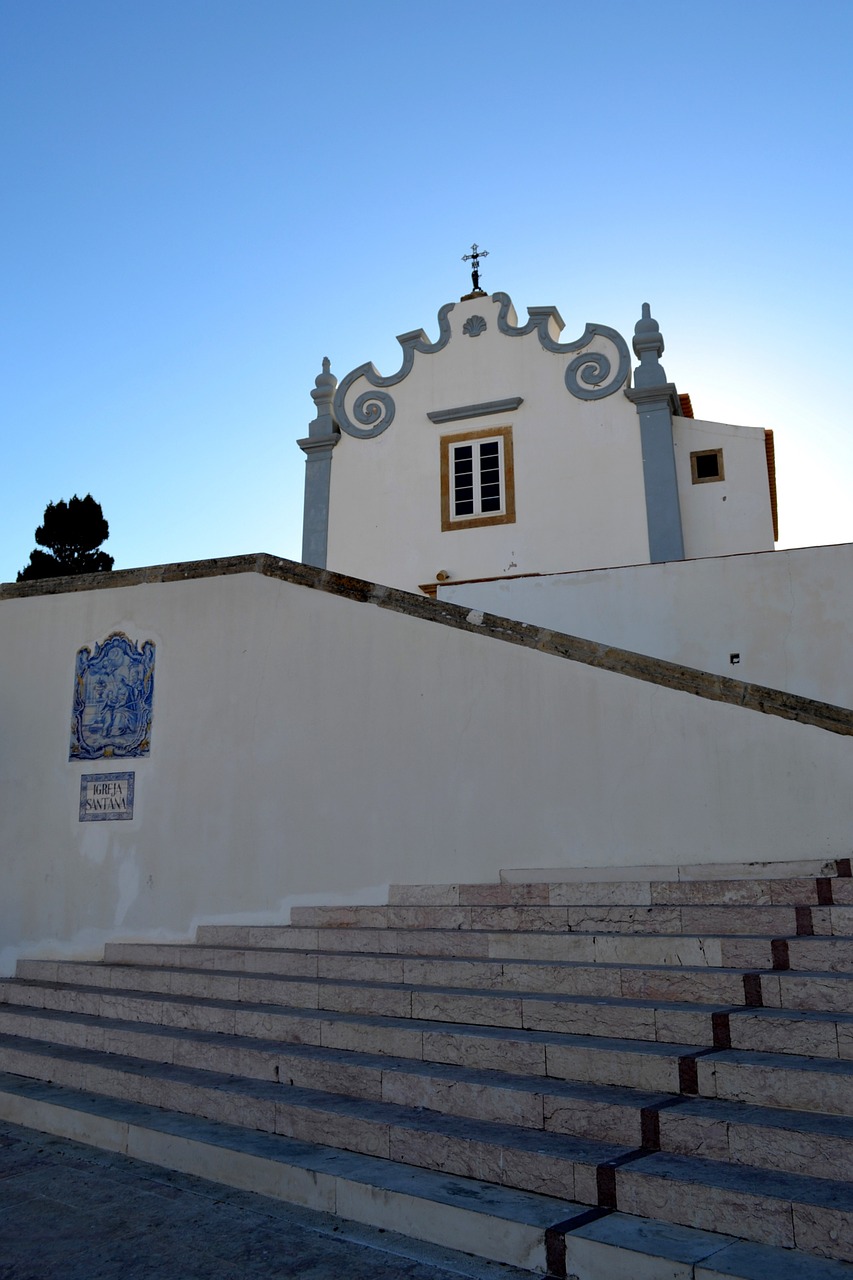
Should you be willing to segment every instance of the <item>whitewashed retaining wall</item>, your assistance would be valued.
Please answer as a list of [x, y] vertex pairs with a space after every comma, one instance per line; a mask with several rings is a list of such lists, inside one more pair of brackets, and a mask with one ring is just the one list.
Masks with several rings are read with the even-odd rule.
[[[847, 707], [853, 707], [853, 544], [771, 552], [468, 584], [447, 584], [438, 588], [441, 599], [724, 675]], [[733, 652], [741, 657], [738, 665], [730, 663]]]
[[[3, 860], [0, 929], [3, 968], [9, 972], [18, 954], [95, 954], [110, 937], [188, 936], [200, 920], [282, 920], [293, 900], [380, 900], [388, 882], [493, 880], [501, 867], [667, 863], [847, 855], [850, 848], [849, 782], [851, 738], [582, 665], [494, 637], [440, 621], [444, 606], [412, 598], [423, 618], [382, 606], [385, 588], [364, 602], [361, 584], [352, 584], [352, 597], [253, 572], [226, 572], [213, 562], [191, 581], [148, 581], [54, 594], [0, 597], [0, 846]], [[132, 761], [68, 762], [75, 652], [117, 630], [158, 646], [151, 757]], [[131, 822], [80, 823], [77, 812], [81, 772], [132, 769], [136, 775], [136, 809]], [[283, 574], [314, 572], [277, 562]]]

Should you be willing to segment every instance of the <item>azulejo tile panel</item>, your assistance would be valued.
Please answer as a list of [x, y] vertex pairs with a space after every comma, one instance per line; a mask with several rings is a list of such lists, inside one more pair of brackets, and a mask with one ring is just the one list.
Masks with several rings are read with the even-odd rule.
[[112, 633], [92, 650], [86, 646], [77, 651], [69, 760], [84, 760], [140, 757], [149, 755], [153, 706], [155, 650], [154, 641], [135, 642], [122, 632]]

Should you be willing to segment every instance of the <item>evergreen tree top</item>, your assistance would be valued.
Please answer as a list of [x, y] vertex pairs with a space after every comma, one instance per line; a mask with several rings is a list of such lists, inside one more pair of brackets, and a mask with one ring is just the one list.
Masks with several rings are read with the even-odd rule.
[[44, 512], [43, 523], [35, 530], [35, 540], [39, 546], [48, 548], [47, 553], [34, 548], [30, 555], [30, 563], [16, 576], [19, 582], [50, 577], [109, 571], [113, 566], [113, 557], [101, 550], [100, 545], [109, 537], [109, 526], [99, 503], [95, 501], [90, 493], [83, 498], [75, 495], [67, 502], [49, 503]]

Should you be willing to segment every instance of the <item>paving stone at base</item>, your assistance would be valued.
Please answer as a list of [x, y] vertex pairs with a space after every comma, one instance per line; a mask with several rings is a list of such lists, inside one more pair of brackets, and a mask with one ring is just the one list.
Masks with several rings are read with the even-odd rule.
[[[273, 1139], [138, 1108], [68, 1097], [60, 1104], [56, 1089], [43, 1098], [29, 1097], [34, 1108], [41, 1104], [41, 1132], [61, 1134], [78, 1126], [78, 1139], [87, 1142], [86, 1123], [97, 1117], [117, 1134], [118, 1165], [101, 1156], [109, 1170], [85, 1199], [86, 1148], [41, 1141], [39, 1198], [51, 1189], [51, 1164], [71, 1164], [57, 1192], [64, 1202], [55, 1206], [52, 1229], [34, 1236], [25, 1229], [36, 1202], [21, 1189], [6, 1218], [20, 1242], [20, 1274], [86, 1280], [93, 1274], [121, 1279], [144, 1241], [147, 1273], [171, 1279], [274, 1275], [280, 1251], [231, 1257], [227, 1242], [253, 1212], [274, 1216], [266, 1244], [279, 1240], [287, 1250], [288, 1275], [348, 1275], [354, 1280], [440, 1280], [457, 1276], [511, 1278], [544, 1268], [544, 1233], [551, 1220], [579, 1210], [568, 1203], [399, 1166], [395, 1167]], [[284, 1215], [273, 1203], [283, 1199], [318, 1215], [338, 1212], [338, 1221]], [[324, 1235], [323, 1243], [292, 1240], [288, 1227], [295, 1220]], [[184, 1176], [209, 1179], [239, 1192], [211, 1194], [207, 1214], [205, 1184], [186, 1184]], [[105, 1247], [111, 1221], [120, 1236], [132, 1235], [131, 1252]], [[6, 1127], [0, 1138], [26, 1143], [32, 1132]], [[401, 1230], [413, 1238], [438, 1243], [430, 1252], [402, 1239]], [[74, 1225], [58, 1243], [54, 1235], [75, 1209]], [[151, 1165], [182, 1172], [150, 1178]], [[143, 1208], [156, 1219], [156, 1229], [146, 1230]], [[466, 1253], [443, 1253], [454, 1239]], [[184, 1245], [193, 1243], [202, 1253], [195, 1261]], [[0, 1182], [0, 1197], [15, 1179], [9, 1177]], [[124, 1157], [129, 1151], [146, 1165], [134, 1165]], [[139, 1216], [141, 1228], [133, 1239], [133, 1221]], [[157, 1250], [165, 1239], [171, 1243], [161, 1257]], [[201, 1215], [205, 1235], [195, 1229]], [[13, 1261], [11, 1243], [4, 1260]], [[267, 1199], [253, 1202], [245, 1193]], [[115, 1256], [115, 1271], [105, 1268]], [[0, 1088], [0, 1104], [9, 1098]]]

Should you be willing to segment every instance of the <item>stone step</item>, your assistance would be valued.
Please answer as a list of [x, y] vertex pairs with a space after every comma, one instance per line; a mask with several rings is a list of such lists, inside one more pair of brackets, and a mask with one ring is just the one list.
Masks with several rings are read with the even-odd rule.
[[[529, 997], [522, 1003], [523, 1029], [419, 1019], [404, 1021], [384, 1016], [249, 1002], [182, 997], [164, 993], [40, 983], [33, 980], [0, 980], [0, 1015], [5, 1005], [87, 1014], [261, 1038], [274, 1036], [283, 1041], [476, 1065], [510, 1071], [545, 1073], [545, 1047], [563, 1032], [581, 1036], [589, 1033], [702, 1048], [715, 1047], [853, 1060], [853, 1015], [762, 1008], [734, 1009], [719, 1006], [579, 997]], [[124, 974], [125, 981], [133, 982], [133, 974]]]
[[841, 1280], [851, 1274], [847, 1265], [791, 1250], [744, 1242], [713, 1232], [705, 1232], [549, 1198], [312, 1145], [119, 1100], [96, 1098], [51, 1084], [0, 1075], [0, 1116], [5, 1120], [237, 1188], [456, 1249], [535, 1272], [587, 1280], [723, 1280]]
[[[853, 1107], [853, 1060], [762, 1053], [742, 1049], [706, 1048], [666, 1041], [640, 1041], [611, 1036], [557, 1032], [538, 1037], [528, 1028], [517, 1049], [503, 1051], [506, 1029], [485, 1024], [477, 1037], [474, 1027], [420, 1032], [407, 1022], [399, 1029], [411, 1037], [401, 1055], [481, 1069], [494, 1069], [496, 1044], [498, 1056], [505, 1055], [503, 1068], [572, 1081], [662, 1092], [696, 1094], [765, 1105], [847, 1115]], [[99, 1017], [245, 1035], [248, 1019], [237, 1021], [238, 1009], [231, 1004], [198, 1001], [186, 1006], [148, 995], [92, 989], [75, 993], [92, 1000], [72, 999], [73, 1011]], [[244, 1010], [262, 1020], [258, 1027], [276, 1026], [277, 1010]], [[386, 1039], [386, 1028], [374, 1028], [375, 1041]], [[287, 1016], [278, 1015], [277, 1031], [284, 1032]], [[18, 994], [26, 999], [26, 985], [18, 983]], [[422, 1036], [419, 1052], [411, 1034]], [[340, 1043], [324, 1046], [339, 1049]], [[407, 1044], [402, 1036], [396, 1043]]]
[[705, 1230], [716, 1230], [782, 1248], [801, 1250], [849, 1262], [853, 1261], [853, 1190], [848, 1183], [790, 1173], [767, 1173], [745, 1165], [737, 1165], [660, 1152], [650, 1154], [635, 1162], [625, 1162], [613, 1168], [613, 1199], [620, 1211], [643, 1217], [663, 1217], [667, 1221]]
[[579, 907], [736, 905], [741, 906], [782, 906], [787, 905], [820, 906], [853, 904], [853, 878], [807, 876], [764, 879], [642, 880], [628, 874], [623, 881], [573, 881], [440, 885], [391, 885], [388, 897], [390, 906], [446, 906], [451, 907], [512, 906]]
[[776, 970], [794, 970], [806, 973], [853, 973], [853, 938], [841, 936], [778, 938], [769, 942], [772, 959], [769, 966], [756, 962], [757, 952], [754, 938], [732, 937], [721, 941], [722, 962], [723, 966], [760, 968], [770, 967]]
[[[684, 1079], [696, 1081], [695, 1058], [709, 1051], [685, 1045], [561, 1033], [544, 1038], [544, 1073], [552, 1078], [664, 1092], [680, 1092]], [[176, 1013], [171, 1003], [129, 997], [122, 993], [100, 994], [93, 990], [96, 999], [87, 1008], [82, 1000], [75, 1011], [96, 1018], [111, 1018], [126, 1021], [143, 1021], [163, 1025], [161, 1019]], [[461, 1055], [454, 1060], [461, 1066], [460, 1056], [468, 1052], [488, 1056], [494, 1047], [479, 1039], [471, 1045], [458, 1041], [452, 1048], [444, 1045], [443, 1052]], [[193, 1029], [222, 1032], [222, 1026], [215, 1026], [220, 1008], [209, 1009], [199, 1004], [196, 1008], [198, 1021]], [[235, 1034], [234, 1010], [225, 1010], [230, 1022], [228, 1034]], [[477, 1067], [488, 1065], [481, 1059], [477, 1063]], [[182, 1009], [176, 1016], [186, 1016]], [[198, 1026], [203, 1019], [207, 1025]]]
[[196, 1068], [376, 1101], [388, 1101], [478, 1120], [502, 1121], [523, 1127], [638, 1147], [650, 1141], [656, 1111], [676, 1100], [672, 1094], [560, 1080], [544, 1074], [528, 1075], [477, 1067], [287, 1043], [70, 1014], [9, 1008], [0, 1009], [0, 1034], [37, 1042], [42, 1048], [54, 1044]]
[[[794, 1010], [786, 1007], [730, 1010], [727, 1014], [718, 1015], [718, 1045], [727, 1042], [730, 1048], [765, 1052], [834, 1058], [853, 1059], [853, 1015], [841, 1013], [832, 1014], [810, 1010]], [[685, 1039], [682, 1033], [674, 1038]]]
[[[158, 965], [327, 978], [349, 978], [411, 983], [436, 982], [447, 985], [511, 986], [513, 972], [528, 984], [526, 964], [541, 978], [546, 976], [545, 965], [620, 964], [624, 952], [628, 963], [700, 967], [784, 970], [842, 974], [853, 972], [853, 938], [777, 938], [770, 941], [733, 937], [714, 939], [595, 938], [591, 946], [583, 935], [560, 936], [546, 935], [539, 951], [569, 953], [522, 957], [481, 955], [400, 955], [381, 951], [295, 950], [287, 948], [220, 946], [186, 943], [108, 943], [105, 948], [106, 963], [129, 965]], [[643, 955], [643, 942], [652, 944]]]
[[559, 1262], [565, 1257], [565, 1267], [548, 1275], [570, 1276], [575, 1280], [850, 1280], [851, 1270], [847, 1263], [818, 1258], [795, 1249], [779, 1248], [731, 1239], [727, 1236], [614, 1212], [605, 1213], [579, 1225], [575, 1218], [562, 1238], [552, 1229], [551, 1240], [560, 1240]]
[[[435, 929], [386, 929], [351, 926], [320, 928], [289, 926], [246, 927], [234, 926], [201, 927], [197, 944], [109, 943], [105, 949], [105, 959], [125, 963], [157, 963], [170, 954], [169, 946], [240, 951], [301, 951], [330, 955], [336, 953], [407, 957], [411, 963], [430, 963], [440, 958], [478, 960], [647, 965], [728, 968], [776, 971], [791, 968], [809, 972], [853, 972], [853, 938], [845, 934], [820, 936], [686, 935], [615, 933], [578, 933]], [[848, 920], [842, 921], [844, 929], [851, 927]]]
[[853, 1181], [853, 1121], [850, 1117], [803, 1111], [785, 1111], [761, 1105], [701, 1098], [684, 1099], [676, 1105], [657, 1109], [654, 1114], [659, 1146], [665, 1152], [797, 1173], [807, 1170], [810, 1175], [845, 1182]]
[[[571, 961], [576, 964], [641, 964], [708, 965], [724, 968], [774, 969], [777, 948], [775, 938], [723, 934], [700, 936], [684, 934], [530, 932], [522, 929], [429, 929], [338, 927], [321, 928], [283, 927], [272, 926], [278, 950], [315, 951], [324, 954], [363, 952], [370, 955], [406, 956], [410, 959], [502, 960]], [[105, 959], [135, 964], [144, 956], [157, 957], [159, 947], [169, 943], [109, 943], [105, 949]], [[236, 933], [232, 940], [212, 944], [235, 950], [256, 946]], [[206, 930], [196, 943], [186, 942], [184, 946], [211, 946]], [[147, 952], [133, 951], [134, 947], [147, 947]], [[272, 939], [260, 945], [273, 948]]]
[[[734, 1009], [742, 1006], [853, 1014], [853, 976], [844, 973], [802, 974], [789, 971], [750, 973], [699, 967], [582, 965], [569, 963], [503, 962], [498, 971], [488, 966], [474, 969], [460, 961], [444, 961], [445, 968], [432, 970], [460, 987], [385, 983], [363, 979], [359, 982], [262, 973], [123, 964], [21, 960], [17, 971], [22, 980], [60, 984], [84, 984], [206, 997], [282, 1003], [303, 1006], [458, 1021], [467, 1000], [479, 1013], [460, 1017], [464, 1021], [487, 1022], [492, 1010], [500, 1026], [534, 1026], [530, 1019], [535, 1016], [540, 1026], [553, 1026], [573, 1015], [567, 1004], [579, 998], [640, 1003], [687, 1003]], [[648, 1015], [639, 1010], [629, 1016], [632, 1023], [648, 1025]], [[181, 959], [191, 959], [193, 949], [181, 950]], [[378, 962], [384, 958], [369, 957], [368, 971]], [[475, 971], [482, 985], [470, 986]], [[353, 974], [360, 956], [352, 956]], [[0, 993], [10, 980], [0, 980]], [[442, 1005], [453, 1012], [439, 1012]]]
[[[218, 948], [193, 944], [107, 943], [104, 962], [109, 965], [179, 968], [327, 980], [369, 981], [400, 984], [490, 988], [498, 990], [526, 989], [561, 990], [565, 976], [574, 974], [585, 961], [573, 959], [497, 958], [465, 956], [404, 956], [364, 952], [310, 952], [282, 949]], [[689, 939], [680, 947], [685, 957], [676, 967], [703, 969], [712, 967], [704, 950], [691, 949]], [[48, 972], [30, 967], [37, 962], [21, 961], [19, 977]], [[599, 966], [618, 964], [593, 954], [592, 964]], [[668, 948], [664, 966], [676, 966]], [[57, 979], [74, 969], [57, 969]], [[702, 962], [695, 964], [697, 954]]]
[[506, 1123], [478, 1121], [390, 1103], [353, 1098], [305, 1087], [283, 1087], [278, 1083], [244, 1079], [228, 1074], [63, 1046], [43, 1045], [17, 1037], [1, 1036], [0, 1066], [9, 1073], [158, 1107], [284, 1136], [496, 1183], [596, 1205], [598, 1167], [634, 1154], [628, 1146], [523, 1129]]
[[705, 862], [694, 864], [653, 864], [626, 866], [609, 865], [605, 866], [538, 869], [501, 869], [500, 883], [567, 883], [592, 882], [598, 884], [618, 883], [630, 881], [702, 883], [732, 880], [746, 880], [756, 882], [774, 882], [794, 878], [850, 878], [853, 871], [850, 857], [823, 859], [803, 859], [767, 862]]
[[352, 928], [418, 930], [469, 930], [503, 932], [596, 934], [601, 932], [680, 936], [750, 935], [770, 938], [803, 935], [828, 935], [850, 929], [851, 907], [820, 905], [688, 905], [541, 906], [537, 905], [453, 906], [390, 905], [322, 907], [294, 907], [291, 912], [291, 926], [299, 928], [339, 929]]
[[713, 1055], [697, 1055], [695, 1059], [698, 1095], [771, 1107], [788, 1108], [845, 1116], [853, 1115], [853, 1061], [767, 1053], [731, 1049], [714, 1051]]
[[[565, 1019], [589, 1016], [586, 1007], [573, 1011], [579, 997], [615, 1002], [702, 1003], [725, 1007], [767, 1005], [778, 1007], [780, 996], [777, 975], [742, 975], [729, 970], [533, 964], [505, 965], [503, 975], [483, 971], [486, 986], [467, 985], [463, 968], [456, 975], [459, 986], [384, 982], [367, 978], [339, 980], [203, 969], [32, 960], [19, 962], [20, 980], [57, 985], [88, 985], [114, 991], [131, 990], [200, 998], [282, 1004], [298, 1007], [506, 1026], [566, 1030]], [[634, 1007], [633, 1013], [614, 1015], [621, 1019], [650, 1026], [649, 1011]], [[0, 980], [0, 992], [11, 990], [11, 980]], [[850, 987], [849, 979], [829, 978]]]
[[[616, 1087], [554, 1078], [554, 1073], [514, 1074], [488, 1068], [358, 1052], [197, 1031], [8, 1006], [0, 1011], [0, 1032], [16, 1038], [76, 1047], [175, 1065], [193, 1067], [365, 1099], [398, 1103], [473, 1119], [503, 1121], [518, 1126], [637, 1147], [646, 1147], [796, 1172], [806, 1166], [813, 1176], [845, 1179], [853, 1176], [853, 1121], [849, 1116], [790, 1110], [783, 1116], [773, 1107]], [[549, 1047], [577, 1048], [565, 1038]], [[831, 1102], [831, 1088], [818, 1096]], [[849, 1090], [849, 1078], [841, 1083], [845, 1095]]]
[[[60, 1086], [0, 1074], [0, 1116], [4, 1120], [217, 1183], [411, 1237], [542, 1275], [547, 1265], [546, 1242], [550, 1228], [558, 1224], [561, 1243], [576, 1224], [585, 1225], [591, 1217], [588, 1207], [562, 1200], [348, 1152], [196, 1118], [124, 1100], [99, 1098]], [[726, 1237], [716, 1237], [703, 1252], [712, 1258], [731, 1243]], [[836, 1280], [830, 1273], [815, 1272], [813, 1280]], [[806, 1267], [817, 1262], [802, 1254]]]
[[458, 1119], [389, 1103], [367, 1102], [307, 1089], [288, 1088], [189, 1068], [146, 1063], [136, 1059], [110, 1060], [108, 1055], [77, 1049], [47, 1049], [41, 1054], [31, 1044], [4, 1037], [3, 1058], [16, 1074], [55, 1081], [68, 1087], [176, 1111], [227, 1124], [239, 1121], [258, 1130], [310, 1142], [529, 1191], [559, 1191], [560, 1198], [706, 1230], [716, 1227], [759, 1243], [853, 1261], [853, 1190], [842, 1182], [669, 1153], [648, 1153], [554, 1134], [536, 1133], [510, 1125]]

